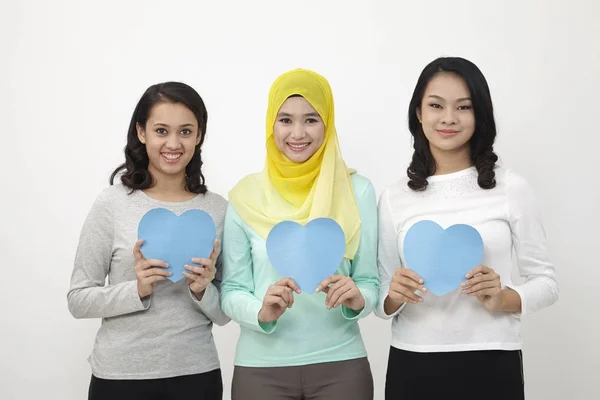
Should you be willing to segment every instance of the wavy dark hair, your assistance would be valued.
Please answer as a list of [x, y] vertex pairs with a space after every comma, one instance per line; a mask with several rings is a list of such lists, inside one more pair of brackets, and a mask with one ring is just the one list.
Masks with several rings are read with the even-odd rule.
[[127, 143], [124, 149], [125, 157], [125, 162], [114, 170], [109, 181], [112, 186], [116, 176], [123, 170], [120, 181], [132, 191], [146, 189], [153, 186], [153, 178], [148, 170], [149, 160], [145, 145], [139, 141], [136, 124], [145, 127], [152, 108], [157, 104], [163, 102], [168, 102], [185, 105], [197, 118], [200, 140], [194, 150], [194, 155], [186, 167], [186, 180], [185, 189], [193, 193], [204, 194], [207, 190], [201, 168], [203, 164], [201, 156], [201, 147], [205, 139], [208, 116], [206, 107], [202, 98], [192, 87], [180, 82], [164, 82], [149, 87], [140, 99], [133, 113], [127, 135]]
[[453, 73], [461, 77], [465, 82], [469, 90], [472, 101], [475, 120], [475, 131], [469, 143], [471, 161], [478, 171], [478, 185], [484, 189], [491, 189], [496, 186], [495, 173], [494, 169], [498, 158], [493, 149], [495, 138], [497, 133], [490, 91], [486, 79], [478, 67], [470, 61], [459, 57], [442, 57], [433, 61], [426, 66], [419, 77], [410, 102], [408, 112], [409, 128], [414, 140], [414, 150], [412, 160], [407, 170], [409, 180], [408, 185], [412, 190], [419, 191], [425, 190], [428, 184], [427, 178], [435, 173], [436, 165], [427, 140], [417, 116], [417, 111], [421, 109], [423, 98], [427, 85], [436, 74], [443, 72]]

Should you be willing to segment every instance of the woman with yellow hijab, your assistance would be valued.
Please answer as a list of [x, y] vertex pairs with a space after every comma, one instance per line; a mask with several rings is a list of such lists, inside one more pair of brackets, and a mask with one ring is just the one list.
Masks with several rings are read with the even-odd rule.
[[[323, 399], [368, 400], [373, 398], [373, 381], [365, 347], [359, 329], [358, 320], [366, 316], [377, 306], [379, 282], [376, 260], [377, 246], [377, 208], [374, 190], [369, 180], [348, 169], [342, 159], [335, 127], [333, 94], [326, 79], [317, 73], [302, 69], [295, 69], [280, 76], [271, 86], [266, 121], [266, 160], [263, 172], [246, 176], [229, 193], [229, 206], [225, 221], [223, 249], [224, 260], [221, 302], [223, 311], [241, 326], [240, 338], [237, 346], [231, 400]], [[321, 217], [333, 219], [343, 230], [346, 243], [344, 258], [335, 274], [324, 280], [314, 294], [303, 293], [291, 277], [280, 276], [269, 261], [266, 248], [266, 239], [273, 227], [281, 221], [293, 221], [302, 225]]]

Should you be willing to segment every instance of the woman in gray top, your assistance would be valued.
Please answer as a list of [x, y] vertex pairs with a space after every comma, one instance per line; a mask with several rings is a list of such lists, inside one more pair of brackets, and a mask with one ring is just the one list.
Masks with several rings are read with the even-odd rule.
[[[114, 171], [110, 180], [111, 185], [99, 194], [83, 225], [76, 254], [68, 298], [69, 310], [75, 318], [103, 318], [89, 361], [92, 371], [89, 399], [221, 399], [223, 390], [218, 356], [211, 332], [213, 323], [223, 326], [230, 320], [221, 310], [219, 302], [220, 278], [220, 241], [216, 239], [210, 257], [190, 260], [181, 279], [177, 280], [164, 260], [145, 259], [143, 240], [138, 240], [138, 225], [147, 212], [154, 209], [167, 209], [173, 220], [188, 210], [202, 210], [210, 216], [216, 228], [216, 238], [221, 238], [227, 202], [224, 198], [207, 190], [202, 172], [201, 147], [206, 134], [207, 112], [203, 100], [194, 89], [182, 83], [168, 82], [148, 87], [135, 109], [129, 128], [125, 150], [125, 163]], [[176, 229], [171, 238], [177, 244], [183, 242], [176, 238]], [[118, 174], [121, 183], [113, 184]]]

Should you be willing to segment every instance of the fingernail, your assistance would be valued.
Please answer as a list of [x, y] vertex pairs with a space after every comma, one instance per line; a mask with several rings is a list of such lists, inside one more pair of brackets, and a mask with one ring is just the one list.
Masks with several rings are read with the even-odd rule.
[[318, 288], [314, 291], [316, 292], [320, 292], [321, 290], [322, 289]]
[[461, 283], [460, 286], [461, 287], [465, 287], [465, 283]]
[[419, 282], [420, 283], [422, 284], [424, 282], [423, 279], [420, 279]]
[[471, 274], [467, 274], [465, 275], [467, 279], [471, 277]]
[[428, 289], [425, 287], [423, 287], [422, 290], [424, 292], [426, 292]]

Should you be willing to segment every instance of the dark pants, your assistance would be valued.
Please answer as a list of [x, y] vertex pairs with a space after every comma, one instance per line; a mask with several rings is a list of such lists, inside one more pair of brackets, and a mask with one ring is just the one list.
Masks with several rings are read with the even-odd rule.
[[486, 400], [524, 400], [524, 382], [522, 366], [522, 351], [476, 351], [454, 352], [422, 353], [403, 351], [391, 346], [386, 377], [385, 400], [394, 400], [416, 399], [423, 400], [435, 399]]
[[235, 367], [232, 385], [232, 400], [373, 400], [373, 380], [369, 363], [366, 357], [352, 360], [315, 364], [293, 367], [266, 367], [262, 368], [250, 367]]
[[137, 380], [110, 380], [102, 379], [92, 376], [89, 391], [88, 400], [222, 400], [223, 388], [221, 370], [217, 369], [206, 373], [159, 379]]

